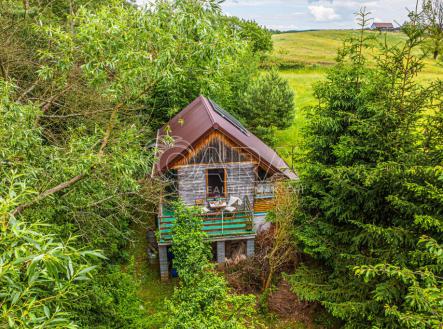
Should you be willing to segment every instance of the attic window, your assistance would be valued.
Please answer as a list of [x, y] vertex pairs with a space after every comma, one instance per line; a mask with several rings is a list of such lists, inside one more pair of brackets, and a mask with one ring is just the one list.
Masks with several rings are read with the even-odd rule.
[[263, 169], [264, 168], [259, 167], [257, 171], [257, 175], [258, 181], [265, 181], [269, 179], [270, 177], [269, 173], [268, 171]]
[[209, 169], [206, 171], [207, 191], [207, 197], [213, 198], [214, 197], [226, 197], [226, 173], [225, 169], [221, 168], [219, 169]]

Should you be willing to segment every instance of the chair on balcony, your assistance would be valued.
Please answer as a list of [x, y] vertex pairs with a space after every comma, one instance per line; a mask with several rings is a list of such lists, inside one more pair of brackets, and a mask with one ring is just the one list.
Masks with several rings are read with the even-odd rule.
[[195, 205], [201, 209], [203, 213], [209, 213], [210, 211], [210, 209], [205, 206], [205, 200], [203, 199], [196, 199], [195, 201]]
[[242, 201], [239, 197], [231, 196], [230, 197], [227, 206], [225, 207], [225, 211], [232, 212], [238, 209], [237, 208], [233, 206], [236, 204], [240, 206], [243, 202]]

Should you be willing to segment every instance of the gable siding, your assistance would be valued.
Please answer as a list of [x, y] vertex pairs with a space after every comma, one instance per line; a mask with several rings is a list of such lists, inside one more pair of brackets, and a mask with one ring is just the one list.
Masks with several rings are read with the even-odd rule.
[[188, 160], [188, 164], [215, 163], [240, 162], [248, 161], [247, 157], [242, 154], [232, 147], [229, 146], [222, 142], [221, 138], [214, 138], [208, 142], [208, 144], [195, 155]]
[[251, 162], [253, 157], [245, 150], [237, 146], [225, 136], [217, 131], [215, 131], [203, 138], [193, 147], [189, 147], [186, 154], [181, 156], [180, 158], [173, 163], [172, 168], [184, 165], [197, 164], [229, 163], [232, 162]]

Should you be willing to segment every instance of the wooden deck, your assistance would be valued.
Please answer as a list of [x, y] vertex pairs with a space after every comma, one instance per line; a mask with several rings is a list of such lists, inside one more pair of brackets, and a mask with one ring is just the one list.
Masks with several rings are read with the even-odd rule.
[[[203, 223], [203, 231], [206, 232], [210, 239], [225, 238], [238, 237], [254, 235], [255, 233], [253, 225], [253, 212], [251, 211], [242, 210], [237, 212], [218, 212], [203, 214], [201, 216]], [[172, 239], [172, 228], [176, 219], [175, 219], [172, 211], [167, 209], [162, 209], [162, 215], [158, 217], [159, 237], [159, 244], [168, 244]]]
[[[222, 240], [241, 239], [250, 236], [255, 236], [256, 232], [254, 226], [254, 218], [261, 218], [262, 221], [265, 215], [273, 208], [274, 202], [274, 194], [273, 187], [269, 184], [260, 183], [255, 185], [263, 185], [263, 187], [256, 190], [254, 194], [254, 206], [252, 206], [247, 197], [243, 200], [244, 206], [236, 211], [232, 212], [223, 211], [211, 212], [200, 215], [203, 223], [203, 231], [206, 232], [210, 240]], [[158, 230], [158, 244], [169, 245], [172, 239], [172, 229], [176, 220], [174, 216], [174, 211], [164, 204], [160, 204], [157, 224]]]

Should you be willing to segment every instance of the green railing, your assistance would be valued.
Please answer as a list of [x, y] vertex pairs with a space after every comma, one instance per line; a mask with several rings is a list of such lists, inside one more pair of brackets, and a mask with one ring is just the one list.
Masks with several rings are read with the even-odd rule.
[[[231, 212], [224, 211], [218, 212], [211, 212], [200, 215], [203, 222], [203, 231], [206, 232], [209, 238], [232, 237], [255, 234], [253, 226], [253, 213], [249, 200], [245, 199], [245, 206], [243, 210]], [[159, 242], [162, 243], [169, 242], [172, 238], [172, 229], [176, 220], [173, 211], [166, 209], [161, 209], [158, 220], [159, 234]]]

